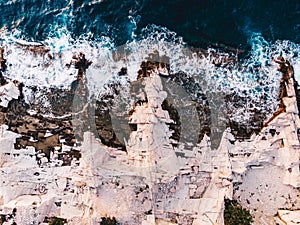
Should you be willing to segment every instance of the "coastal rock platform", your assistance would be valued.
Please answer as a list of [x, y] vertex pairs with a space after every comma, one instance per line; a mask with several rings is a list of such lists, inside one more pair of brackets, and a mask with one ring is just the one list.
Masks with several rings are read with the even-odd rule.
[[[68, 66], [74, 66], [78, 73], [73, 85], [74, 89], [62, 93], [54, 92], [52, 97], [63, 96], [66, 108], [50, 116], [43, 114], [24, 101], [21, 84], [17, 82], [3, 82], [0, 87], [0, 174], [0, 212], [2, 224], [46, 224], [54, 217], [63, 218], [69, 224], [99, 224], [104, 217], [115, 218], [120, 224], [165, 225], [224, 225], [224, 217], [225, 199], [236, 199], [240, 205], [249, 210], [253, 218], [253, 224], [298, 224], [300, 204], [299, 138], [300, 122], [297, 101], [298, 97], [292, 64], [280, 57], [276, 61], [282, 74], [278, 109], [261, 128], [258, 133], [253, 132], [250, 138], [241, 139], [230, 125], [223, 129], [217, 142], [212, 137], [214, 128], [208, 102], [197, 84], [189, 77], [182, 74], [170, 74], [169, 66], [166, 58], [155, 61], [155, 57], [164, 57], [155, 52], [142, 63], [136, 80], [132, 82], [126, 78], [127, 71], [123, 67], [119, 74], [119, 82], [111, 85], [108, 92], [99, 97], [95, 103], [87, 99], [88, 93], [86, 72], [92, 63], [81, 53], [75, 55]], [[175, 95], [186, 96], [176, 92], [167, 84], [171, 80], [177, 85], [182, 84], [184, 91], [192, 87], [199, 88], [199, 96], [190, 99], [187, 98], [179, 102], [172, 101]], [[133, 101], [127, 101], [122, 98], [131, 94]], [[95, 116], [92, 124], [90, 117], [92, 111]], [[122, 107], [115, 103], [119, 101], [123, 103]], [[187, 124], [188, 132], [182, 128]], [[191, 124], [196, 120], [200, 124]]]

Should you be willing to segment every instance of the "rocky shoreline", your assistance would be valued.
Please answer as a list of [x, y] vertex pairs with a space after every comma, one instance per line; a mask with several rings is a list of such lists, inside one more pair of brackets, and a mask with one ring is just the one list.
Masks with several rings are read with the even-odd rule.
[[[235, 199], [245, 208], [249, 209], [253, 217], [254, 224], [295, 224], [300, 206], [299, 191], [300, 186], [299, 173], [299, 153], [300, 145], [298, 136], [300, 125], [298, 108], [300, 100], [292, 65], [282, 58], [275, 59], [282, 76], [279, 98], [279, 108], [266, 123], [266, 115], [256, 111], [249, 124], [241, 124], [236, 121], [226, 120], [226, 101], [244, 101], [240, 96], [224, 96], [225, 102], [217, 103], [217, 96], [204, 93], [203, 85], [184, 73], [171, 74], [169, 59], [155, 51], [149, 54], [141, 64], [135, 81], [128, 80], [127, 68], [120, 68], [118, 79], [108, 84], [106, 89], [95, 102], [88, 99], [89, 93], [86, 82], [86, 71], [93, 63], [82, 53], [76, 54], [67, 66], [73, 66], [78, 70], [77, 77], [68, 91], [54, 88], [45, 91], [43, 95], [48, 97], [50, 105], [43, 109], [41, 104], [25, 102], [21, 83], [17, 81], [7, 81], [2, 73], [6, 68], [6, 61], [1, 49], [0, 94], [1, 105], [0, 120], [0, 165], [2, 176], [0, 188], [0, 213], [3, 224], [47, 224], [48, 218], [61, 217], [69, 224], [98, 224], [103, 217], [113, 217], [122, 224], [138, 224], [147, 225], [162, 224], [223, 225], [224, 199]], [[218, 56], [214, 61], [216, 66], [229, 66], [232, 61]], [[218, 122], [214, 113], [218, 110], [224, 114]], [[40, 46], [36, 52], [47, 55], [45, 48]], [[35, 47], [22, 46], [31, 51], [35, 51]], [[269, 179], [271, 171], [276, 171], [273, 179]], [[51, 112], [51, 116], [46, 116], [45, 111]], [[32, 87], [34, 92], [39, 87]]]

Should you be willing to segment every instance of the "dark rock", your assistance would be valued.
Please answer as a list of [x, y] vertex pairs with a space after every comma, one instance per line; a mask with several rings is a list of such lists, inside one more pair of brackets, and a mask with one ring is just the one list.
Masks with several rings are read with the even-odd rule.
[[31, 45], [29, 44], [17, 43], [19, 47], [20, 47], [26, 51], [33, 53], [35, 55], [44, 55], [46, 54], [51, 50], [45, 46], [46, 45], [40, 44]]
[[4, 77], [1, 70], [0, 71], [0, 86], [2, 86], [6, 84], [7, 84], [7, 82]]
[[6, 65], [6, 59], [4, 59], [4, 48], [0, 48], [0, 71], [4, 71], [5, 70], [7, 66]]
[[118, 74], [119, 76], [123, 76], [127, 75], [127, 68], [126, 67], [122, 67], [119, 73]]

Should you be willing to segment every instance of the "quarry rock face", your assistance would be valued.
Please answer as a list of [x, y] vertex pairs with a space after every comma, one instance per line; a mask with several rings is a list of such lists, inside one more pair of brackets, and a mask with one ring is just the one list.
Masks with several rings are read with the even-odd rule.
[[[300, 206], [299, 191], [300, 186], [299, 155], [300, 144], [298, 135], [300, 126], [295, 88], [293, 68], [285, 59], [278, 59], [279, 69], [283, 74], [280, 93], [280, 104], [278, 109], [257, 135], [253, 134], [250, 139], [241, 140], [236, 138], [230, 127], [223, 132], [217, 147], [213, 147], [209, 129], [193, 129], [192, 134], [197, 133], [195, 142], [190, 143], [174, 136], [174, 132], [181, 131], [173, 126], [183, 121], [176, 120], [174, 108], [167, 106], [165, 101], [171, 92], [166, 90], [163, 79], [170, 76], [167, 65], [159, 63], [144, 62], [133, 91], [135, 101], [130, 112], [121, 118], [127, 121], [127, 139], [117, 140], [126, 135], [120, 135], [113, 125], [108, 126], [108, 122], [115, 120], [109, 113], [108, 101], [100, 104], [105, 108], [95, 113], [100, 118], [106, 118], [105, 122], [95, 122], [95, 127], [107, 129], [101, 132], [87, 129], [92, 125], [87, 123], [89, 108], [88, 103], [67, 116], [49, 118], [36, 112], [32, 113], [24, 108], [18, 84], [12, 82], [0, 86], [1, 114], [3, 118], [0, 129], [0, 213], [3, 217], [3, 224], [47, 224], [52, 217], [62, 218], [69, 224], [98, 224], [104, 216], [114, 218], [121, 224], [162, 225], [166, 224], [195, 225], [223, 225], [224, 199], [235, 199], [253, 215], [253, 224], [299, 224], [299, 210]], [[84, 55], [78, 54], [72, 63], [78, 70], [77, 82], [81, 85], [75, 94], [84, 103], [87, 91], [85, 84], [86, 72], [91, 62], [85, 59]], [[10, 114], [13, 101], [16, 106], [23, 108], [26, 113], [22, 115]], [[126, 70], [122, 69], [120, 74], [126, 77]], [[74, 129], [81, 134], [78, 140]], [[197, 114], [197, 110], [184, 113]]]

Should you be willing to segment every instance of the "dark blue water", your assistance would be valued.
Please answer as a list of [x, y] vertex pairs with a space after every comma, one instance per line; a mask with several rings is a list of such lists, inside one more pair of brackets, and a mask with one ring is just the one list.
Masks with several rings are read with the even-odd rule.
[[223, 45], [245, 49], [249, 47], [248, 41], [253, 32], [259, 33], [268, 41], [274, 41], [278, 39], [285, 39], [300, 44], [300, 0], [294, 0], [180, 0], [127, 0], [123, 1], [109, 0], [104, 0], [100, 2], [83, 0], [53, 0], [49, 1], [25, 0], [17, 0], [13, 1], [1, 1], [0, 27], [6, 26], [10, 30], [17, 28], [27, 39], [36, 40], [42, 40], [51, 35], [55, 35], [55, 30], [63, 26], [75, 37], [91, 32], [91, 38], [96, 38], [102, 36], [109, 36], [117, 46], [133, 39], [133, 31], [140, 38], [142, 29], [152, 24], [165, 27], [175, 32], [185, 40], [190, 46], [202, 47]]

